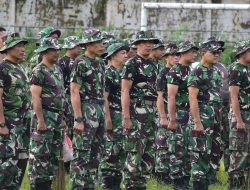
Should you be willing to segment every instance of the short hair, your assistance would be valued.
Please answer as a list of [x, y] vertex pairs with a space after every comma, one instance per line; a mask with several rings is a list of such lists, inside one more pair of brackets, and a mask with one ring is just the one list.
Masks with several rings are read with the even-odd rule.
[[6, 31], [7, 30], [3, 27], [0, 27], [0, 32]]

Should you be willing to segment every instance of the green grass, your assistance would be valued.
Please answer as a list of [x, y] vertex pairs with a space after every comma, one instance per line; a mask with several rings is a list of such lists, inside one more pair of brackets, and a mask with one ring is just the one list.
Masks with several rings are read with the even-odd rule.
[[[216, 178], [220, 181], [222, 185], [210, 185], [209, 190], [227, 190], [228, 175], [227, 174], [224, 170], [224, 167], [222, 163], [220, 169], [217, 173]], [[169, 186], [164, 186], [158, 183], [157, 182], [156, 180], [152, 178], [153, 179], [148, 180], [147, 185], [147, 190], [171, 190], [173, 189]], [[21, 187], [21, 190], [28, 190], [30, 189], [28, 176], [27, 175], [27, 170], [24, 178], [23, 183]], [[67, 190], [69, 190], [70, 185], [69, 182], [69, 176], [66, 176], [66, 178]], [[97, 186], [96, 190], [100, 190], [99, 186], [98, 188]]]

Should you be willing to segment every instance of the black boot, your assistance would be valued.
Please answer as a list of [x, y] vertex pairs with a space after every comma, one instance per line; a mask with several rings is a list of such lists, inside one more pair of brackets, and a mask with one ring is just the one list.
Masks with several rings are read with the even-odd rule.
[[192, 190], [192, 188], [189, 183], [190, 181], [190, 177], [188, 176], [186, 176], [182, 178], [183, 182], [182, 181], [184, 189], [187, 190]]
[[180, 179], [174, 179], [173, 182], [173, 189], [176, 190], [185, 190], [183, 186], [183, 182], [182, 178], [178, 178]]
[[120, 190], [120, 186], [121, 180], [120, 178], [110, 177], [105, 177], [102, 181], [102, 190]]
[[245, 190], [246, 188], [246, 182], [244, 176], [243, 177], [235, 178], [230, 178], [229, 186], [229, 190]]
[[208, 182], [206, 181], [193, 181], [193, 190], [208, 190]]
[[52, 182], [53, 181], [47, 181], [43, 182], [36, 182], [35, 185], [35, 190], [52, 190], [51, 186]]

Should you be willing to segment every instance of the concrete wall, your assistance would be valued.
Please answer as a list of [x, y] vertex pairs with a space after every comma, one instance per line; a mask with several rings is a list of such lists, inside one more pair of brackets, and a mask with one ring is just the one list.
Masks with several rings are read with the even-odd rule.
[[[250, 0], [165, 0], [77, 0], [0, 0], [0, 24], [11, 30], [19, 31], [23, 33], [34, 35], [44, 26], [53, 26], [60, 29], [69, 28], [85, 28], [93, 26], [100, 26], [108, 25], [112, 28], [116, 28], [118, 33], [132, 34], [140, 29], [141, 2], [165, 2], [210, 3], [216, 1], [221, 1], [221, 3], [242, 3], [249, 4]], [[229, 41], [233, 41], [245, 38], [249, 38], [250, 30], [250, 11], [219, 11], [197, 10], [186, 10], [150, 9], [148, 19], [148, 28], [155, 30], [156, 34], [168, 39], [182, 38], [183, 39], [191, 38], [197, 40], [201, 38], [205, 38], [213, 34], [216, 34]]]

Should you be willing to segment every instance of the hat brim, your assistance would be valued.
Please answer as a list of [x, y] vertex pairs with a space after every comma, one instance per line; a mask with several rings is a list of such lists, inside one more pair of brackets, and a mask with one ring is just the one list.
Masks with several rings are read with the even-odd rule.
[[200, 49], [198, 47], [194, 46], [193, 46], [189, 48], [184, 51], [179, 51], [176, 53], [185, 53], [191, 50], [192, 49], [194, 49], [198, 51]]
[[64, 45], [63, 44], [62, 49], [72, 49], [79, 45], [81, 46], [79, 47], [83, 47], [84, 45], [84, 43], [80, 42], [79, 43], [75, 43], [74, 46], [68, 47]]
[[51, 36], [53, 34], [57, 34], [58, 35], [58, 39], [61, 35], [61, 31], [59, 30], [55, 30], [53, 31], [48, 35]]
[[236, 53], [235, 55], [236, 59], [239, 55], [244, 53], [250, 49], [250, 45], [248, 48], [244, 49], [241, 51]]
[[142, 39], [137, 39], [132, 42], [131, 45], [137, 45], [139, 43], [145, 41], [143, 42], [147, 41], [151, 41], [155, 44], [159, 43], [161, 41], [159, 39], [155, 38], [140, 38]]
[[28, 42], [27, 40], [21, 39], [19, 40], [17, 40], [12, 43], [8, 46], [6, 48], [4, 45], [4, 47], [0, 49], [0, 53], [6, 53], [7, 50], [11, 48], [20, 43], [24, 43], [25, 46]]
[[34, 51], [36, 53], [41, 53], [46, 51], [50, 49], [59, 50], [62, 48], [49, 47], [45, 47], [47, 48], [39, 48]]
[[118, 48], [111, 52], [107, 53], [107, 55], [103, 58], [107, 59], [114, 54], [122, 50], [126, 50], [128, 52], [130, 49], [130, 47], [125, 45], [123, 46], [122, 46]]
[[83, 45], [96, 42], [101, 41], [105, 39], [105, 37], [101, 37], [103, 38], [99, 38], [94, 40], [90, 40], [84, 41], [84, 39], [82, 43]]
[[168, 52], [163, 54], [162, 58], [170, 55], [179, 55], [180, 53], [179, 54], [176, 50], [175, 52]]

